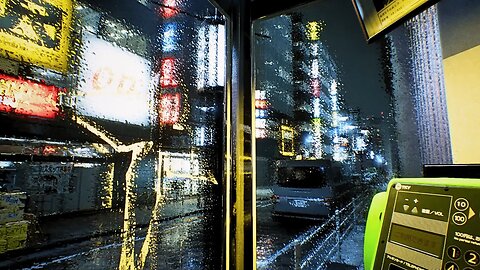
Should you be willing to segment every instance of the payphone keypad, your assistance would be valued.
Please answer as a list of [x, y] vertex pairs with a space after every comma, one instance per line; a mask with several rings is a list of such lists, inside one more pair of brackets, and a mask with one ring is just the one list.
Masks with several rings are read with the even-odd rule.
[[398, 183], [391, 186], [387, 203], [377, 254], [374, 264], [374, 269], [399, 270], [480, 270], [480, 188], [473, 188], [441, 186], [432, 186], [402, 183]]

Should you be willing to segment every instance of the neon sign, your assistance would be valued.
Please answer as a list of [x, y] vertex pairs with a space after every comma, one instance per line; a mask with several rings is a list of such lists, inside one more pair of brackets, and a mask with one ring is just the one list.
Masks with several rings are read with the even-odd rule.
[[312, 41], [316, 41], [320, 39], [320, 35], [321, 31], [323, 31], [325, 25], [323, 22], [311, 21], [309, 22], [308, 22], [306, 26], [307, 32], [307, 36], [308, 40]]
[[217, 25], [203, 24], [198, 31], [197, 52], [197, 89], [203, 89], [207, 86], [223, 86], [225, 79], [225, 59], [226, 53], [225, 48], [226, 42], [225, 25]]
[[262, 119], [267, 117], [268, 115], [266, 110], [258, 109], [255, 110], [256, 116], [256, 118], [260, 118]]
[[256, 90], [255, 93], [255, 98], [256, 118], [258, 118], [262, 119], [267, 117], [267, 110], [269, 106], [268, 101], [266, 97], [266, 91], [258, 90]]
[[314, 98], [313, 101], [313, 117], [316, 118], [320, 118], [321, 114], [321, 105], [320, 98]]
[[59, 97], [59, 93], [66, 91], [54, 86], [49, 86], [24, 79], [19, 79], [4, 75], [0, 75], [0, 112], [4, 112], [46, 118], [54, 118], [59, 114], [60, 110], [58, 106]]
[[170, 94], [162, 94], [160, 98], [159, 109], [160, 111], [159, 116], [161, 124], [166, 125], [172, 125], [178, 122], [180, 117], [180, 110], [181, 98], [180, 93]]
[[314, 59], [312, 60], [311, 69], [311, 77], [314, 78], [318, 78], [320, 74], [320, 70], [319, 61], [318, 59]]
[[162, 88], [173, 87], [177, 87], [178, 83], [175, 77], [175, 59], [173, 58], [165, 58], [164, 60], [163, 58], [161, 65], [160, 84]]
[[318, 78], [314, 78], [311, 83], [312, 91], [313, 96], [319, 98], [321, 94], [321, 84], [319, 79]]
[[176, 15], [178, 13], [177, 6], [177, 0], [164, 0], [163, 3], [161, 10], [162, 17], [167, 19], [172, 17]]
[[294, 143], [294, 133], [293, 128], [283, 125], [281, 127], [281, 149], [280, 153], [285, 156], [293, 156], [295, 155], [293, 147]]
[[267, 100], [263, 100], [257, 99], [255, 101], [255, 108], [260, 109], [267, 109], [268, 107], [268, 105]]
[[77, 101], [77, 112], [82, 115], [91, 116], [111, 120], [141, 125], [148, 125], [150, 113], [150, 93], [154, 85], [151, 75], [150, 63], [145, 59], [139, 56], [98, 38], [91, 34], [85, 34], [83, 38], [84, 42], [83, 54], [80, 63], [81, 67]]
[[174, 23], [168, 23], [163, 26], [165, 27], [163, 33], [162, 46], [163, 52], [170, 52], [174, 51], [177, 47], [178, 46], [178, 42], [176, 34], [177, 30], [177, 25]]
[[0, 0], [0, 55], [4, 57], [19, 61], [32, 63], [43, 67], [66, 72], [68, 67], [67, 60], [67, 55], [72, 17], [72, 0]]

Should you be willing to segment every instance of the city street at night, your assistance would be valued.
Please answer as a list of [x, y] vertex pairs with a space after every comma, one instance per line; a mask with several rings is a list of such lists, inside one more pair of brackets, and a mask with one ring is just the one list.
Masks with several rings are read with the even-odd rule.
[[91, 270], [423, 270], [471, 270], [479, 268], [480, 150], [479, 136], [480, 66], [480, 0], [469, 0], [159, 0], [0, 0], [0, 269]]

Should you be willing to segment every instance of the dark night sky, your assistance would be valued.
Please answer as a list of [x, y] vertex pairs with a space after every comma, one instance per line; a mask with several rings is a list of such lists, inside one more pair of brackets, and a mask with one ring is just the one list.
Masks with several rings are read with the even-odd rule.
[[326, 43], [339, 68], [340, 80], [343, 85], [341, 93], [345, 100], [347, 107], [354, 109], [359, 108], [363, 116], [379, 116], [381, 112], [386, 112], [389, 110], [388, 97], [385, 91], [385, 85], [383, 81], [382, 69], [380, 63], [380, 48], [378, 43], [368, 44], [366, 42], [352, 4], [350, 0], [321, 0], [298, 9], [304, 14], [306, 20], [321, 20], [325, 22], [326, 26], [324, 31], [321, 35], [321, 39]]
[[[381, 49], [378, 41], [367, 45], [353, 6], [350, 0], [319, 0], [310, 4], [302, 6], [294, 10], [302, 13], [306, 21], [323, 21], [327, 24], [321, 36], [322, 41], [329, 47], [330, 52], [339, 68], [339, 77], [342, 84], [340, 89], [347, 108], [360, 109], [362, 116], [379, 116], [381, 112], [386, 113], [390, 110], [389, 98], [386, 92], [381, 63]], [[480, 21], [480, 0], [441, 0], [438, 5], [443, 54], [445, 58], [480, 44], [480, 36], [478, 32]]]

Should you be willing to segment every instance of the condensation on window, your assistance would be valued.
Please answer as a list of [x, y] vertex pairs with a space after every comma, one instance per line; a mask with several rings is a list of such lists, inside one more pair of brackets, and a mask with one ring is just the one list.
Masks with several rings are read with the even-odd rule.
[[168, 0], [122, 1], [114, 4], [94, 1], [5, 0], [0, 18], [0, 245], [0, 267], [20, 267], [44, 269], [217, 269], [222, 263], [222, 237], [211, 238], [223, 230], [222, 208], [223, 158], [226, 33], [226, 18], [207, 1]]
[[[442, 12], [447, 13], [445, 8], [433, 6], [373, 43], [367, 44], [351, 3], [334, 1], [317, 1], [311, 4], [288, 11], [282, 15], [256, 21], [253, 28], [255, 89], [256, 162], [257, 174], [257, 264], [260, 269], [280, 269], [293, 268], [324, 269], [332, 262], [360, 267], [363, 262], [363, 245], [364, 213], [374, 193], [385, 189], [387, 182], [394, 177], [421, 177], [423, 164], [452, 164], [451, 125], [451, 113], [447, 114], [447, 97], [443, 69], [442, 42], [441, 37]], [[314, 179], [326, 182], [323, 187], [305, 186], [305, 181]]]

